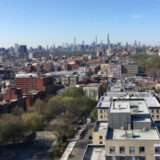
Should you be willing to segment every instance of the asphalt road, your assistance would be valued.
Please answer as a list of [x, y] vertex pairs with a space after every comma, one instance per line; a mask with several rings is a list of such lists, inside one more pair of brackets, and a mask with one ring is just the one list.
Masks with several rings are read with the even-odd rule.
[[68, 160], [81, 160], [82, 157], [86, 148], [87, 144], [91, 144], [92, 142], [93, 141], [89, 139], [89, 136], [92, 135], [93, 128], [95, 123], [89, 123], [88, 125], [87, 123], [86, 131], [85, 131], [83, 135], [82, 133], [82, 138], [79, 140], [78, 141], [75, 146], [73, 150], [71, 155], [70, 155]]

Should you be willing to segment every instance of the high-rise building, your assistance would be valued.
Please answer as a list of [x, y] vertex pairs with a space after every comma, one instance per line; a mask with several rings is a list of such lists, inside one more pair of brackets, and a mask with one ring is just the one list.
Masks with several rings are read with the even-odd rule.
[[20, 45], [19, 48], [19, 54], [24, 56], [25, 55], [27, 54], [27, 46], [25, 45]]
[[97, 39], [97, 35], [95, 38], [95, 49], [97, 49], [97, 42], [98, 44]]
[[19, 56], [19, 45], [16, 43], [14, 46], [14, 51], [16, 56]]
[[74, 49], [75, 51], [77, 47], [76, 46], [76, 37], [74, 37]]
[[107, 39], [108, 49], [110, 49], [110, 43], [109, 34], [107, 34]]
[[74, 37], [74, 46], [76, 46], [76, 37]]

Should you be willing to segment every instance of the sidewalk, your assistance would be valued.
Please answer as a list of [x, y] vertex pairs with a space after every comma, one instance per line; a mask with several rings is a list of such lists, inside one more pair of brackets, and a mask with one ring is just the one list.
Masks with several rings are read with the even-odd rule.
[[71, 141], [68, 145], [65, 151], [60, 159], [61, 160], [68, 160], [68, 158], [72, 151], [75, 145], [80, 138], [81, 133], [86, 129], [86, 125], [84, 125], [82, 129], [81, 128], [72, 140], [71, 138]]

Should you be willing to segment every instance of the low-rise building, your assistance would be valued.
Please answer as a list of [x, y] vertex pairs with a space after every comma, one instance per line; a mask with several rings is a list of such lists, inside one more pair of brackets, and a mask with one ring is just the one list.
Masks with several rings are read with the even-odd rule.
[[150, 107], [157, 105], [155, 101], [157, 100], [150, 93], [146, 92], [134, 92], [130, 93], [122, 92], [110, 92], [112, 93], [107, 93], [102, 97], [101, 97], [99, 102], [97, 106], [98, 116], [102, 116], [106, 115], [109, 119], [104, 119], [98, 118], [98, 121], [95, 126], [93, 132], [93, 144], [87, 146], [85, 153], [82, 160], [140, 160], [160, 160], [160, 135], [158, 129], [155, 124], [152, 118], [150, 111]]
[[72, 75], [74, 76], [66, 75], [68, 76], [63, 76], [62, 79], [62, 85], [69, 86], [74, 86], [78, 84], [78, 76], [76, 75]]
[[133, 62], [129, 62], [122, 65], [122, 78], [134, 77], [135, 76], [138, 74], [138, 64]]
[[103, 95], [102, 84], [96, 83], [92, 83], [85, 85], [83, 88], [84, 94], [88, 97], [92, 99], [97, 100]]
[[41, 91], [46, 93], [50, 93], [54, 92], [54, 79], [52, 77], [48, 76], [39, 76], [36, 74], [27, 73], [29, 74], [24, 73], [26, 74], [16, 74], [15, 83], [15, 87], [17, 88], [21, 88], [23, 94], [29, 91], [35, 90], [37, 91]]

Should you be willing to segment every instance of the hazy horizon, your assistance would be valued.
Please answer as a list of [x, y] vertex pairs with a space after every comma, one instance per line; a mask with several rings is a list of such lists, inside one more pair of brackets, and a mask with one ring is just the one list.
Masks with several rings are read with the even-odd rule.
[[110, 35], [110, 39], [112, 43], [122, 42], [124, 45], [127, 41], [132, 45], [136, 39], [138, 43], [140, 40], [141, 44], [154, 45], [159, 45], [160, 41], [160, 34], [159, 30], [160, 26], [160, 21], [158, 21], [160, 13], [160, 1], [158, 0], [87, 0], [40, 0], [16, 0], [12, 1], [8, 0], [0, 0], [0, 16], [1, 20], [0, 39], [0, 47], [9, 47], [14, 45], [15, 43], [24, 44], [35, 47], [39, 45], [45, 46], [47, 45], [52, 46], [53, 44], [60, 45], [64, 43], [73, 43], [73, 39], [75, 35], [77, 40], [77, 44], [82, 42], [83, 39], [87, 43], [91, 43], [94, 39], [97, 34], [99, 44], [102, 39], [106, 44], [107, 40], [107, 33], [111, 34]]

